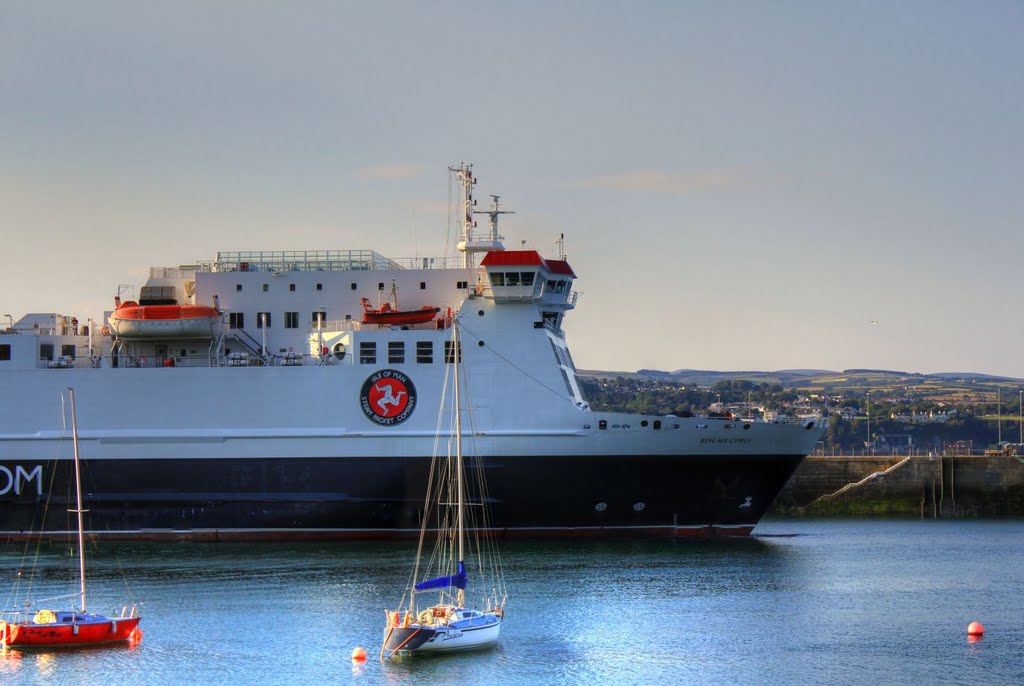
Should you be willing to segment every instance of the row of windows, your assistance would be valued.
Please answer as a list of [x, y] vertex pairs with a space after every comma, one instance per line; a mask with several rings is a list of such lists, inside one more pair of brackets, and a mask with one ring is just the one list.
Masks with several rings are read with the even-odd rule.
[[493, 287], [499, 287], [506, 286], [510, 287], [521, 286], [532, 286], [536, 275], [536, 272], [490, 272], [489, 275]]
[[[323, 283], [315, 283], [315, 291], [323, 291]], [[385, 288], [385, 282], [378, 282], [377, 289], [382, 292]], [[296, 284], [289, 283], [288, 291], [292, 292], [296, 291]], [[262, 286], [262, 292], [269, 292], [269, 288], [270, 284], [264, 283]], [[350, 285], [350, 289], [354, 291], [358, 289], [358, 284], [353, 281]], [[240, 292], [244, 289], [242, 284], [236, 284], [235, 287], [236, 292]], [[466, 282], [457, 282], [458, 288], [462, 289], [466, 288]], [[420, 282], [419, 286], [420, 290], [426, 290], [426, 282]]]
[[[387, 346], [387, 364], [405, 364], [406, 358], [405, 343], [401, 341], [388, 341]], [[376, 341], [362, 341], [359, 345], [359, 364], [377, 364], [378, 354]], [[433, 341], [416, 341], [415, 362], [422, 364], [429, 364], [433, 362]], [[444, 358], [446, 363], [451, 363], [453, 355], [453, 343], [449, 341], [444, 341]], [[460, 363], [462, 359], [461, 344], [455, 352]]]
[[[228, 312], [228, 324], [230, 329], [241, 329], [245, 328], [245, 313], [241, 312]], [[257, 312], [255, 317], [256, 319], [256, 327], [259, 329], [272, 327], [272, 314], [269, 312]], [[299, 328], [299, 312], [284, 312], [284, 329], [295, 329]], [[314, 311], [311, 316], [311, 323], [313, 328], [317, 328], [324, 325], [326, 321], [326, 313], [323, 311]]]

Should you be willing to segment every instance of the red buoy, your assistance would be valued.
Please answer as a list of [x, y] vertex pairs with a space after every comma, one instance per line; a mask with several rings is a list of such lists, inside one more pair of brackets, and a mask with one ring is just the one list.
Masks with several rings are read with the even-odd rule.
[[984, 633], [984, 629], [983, 625], [979, 622], [972, 622], [968, 625], [967, 632], [968, 636], [982, 636]]

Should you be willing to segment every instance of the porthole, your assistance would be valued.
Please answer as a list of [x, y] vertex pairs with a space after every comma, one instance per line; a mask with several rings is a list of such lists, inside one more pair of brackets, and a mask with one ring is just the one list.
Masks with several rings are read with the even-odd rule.
[[641, 501], [639, 502], [634, 503], [633, 507], [634, 511], [639, 512], [643, 511], [644, 510], [646, 506], [644, 502]]
[[484, 316], [484, 314], [485, 314], [483, 310], [479, 310], [478, 313], [479, 316]]
[[748, 430], [751, 428], [751, 424], [749, 423], [745, 423], [743, 426], [743, 430]]
[[478, 342], [478, 346], [481, 347], [482, 347], [486, 344], [485, 343], [483, 340], [479, 340]]
[[608, 506], [607, 503], [603, 502], [598, 502], [594, 507], [595, 511], [602, 512], [606, 510]]
[[642, 420], [641, 422], [641, 426], [643, 427], [647, 427], [649, 423], [648, 420]]
[[333, 350], [333, 354], [336, 359], [340, 361], [343, 360], [346, 354], [346, 350], [344, 345], [340, 343], [334, 345]]

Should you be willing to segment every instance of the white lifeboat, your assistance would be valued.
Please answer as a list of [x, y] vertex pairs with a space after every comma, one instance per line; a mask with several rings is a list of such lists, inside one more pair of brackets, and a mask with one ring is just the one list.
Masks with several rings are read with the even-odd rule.
[[214, 337], [215, 324], [220, 320], [220, 311], [214, 307], [195, 305], [140, 305], [133, 301], [128, 301], [119, 306], [108, 319], [112, 334], [125, 339], [153, 339], [176, 338], [208, 339]]

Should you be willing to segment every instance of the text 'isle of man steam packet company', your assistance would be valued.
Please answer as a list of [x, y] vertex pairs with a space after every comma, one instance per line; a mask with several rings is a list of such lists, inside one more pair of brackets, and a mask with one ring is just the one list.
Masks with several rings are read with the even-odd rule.
[[[40, 526], [40, 512], [66, 510], [70, 431], [60, 401], [70, 385], [80, 398], [78, 429], [88, 533], [98, 537], [133, 539], [389, 538], [418, 535], [447, 361], [459, 358], [473, 403], [462, 431], [473, 438], [485, 472], [495, 534], [526, 537], [744, 535], [750, 532], [821, 433], [815, 423], [768, 423], [736, 419], [637, 415], [593, 411], [582, 394], [562, 324], [577, 303], [576, 275], [563, 254], [548, 259], [533, 250], [505, 250], [497, 226], [503, 211], [494, 195], [491, 209], [476, 211], [471, 165], [450, 169], [458, 183], [462, 231], [456, 258], [389, 259], [373, 251], [221, 252], [212, 262], [153, 269], [143, 287], [117, 294], [113, 309], [102, 316], [65, 311], [22, 315], [0, 334], [0, 535], [6, 540], [42, 535], [53, 538], [69, 535], [67, 517], [52, 516]], [[457, 349], [449, 334], [455, 320], [462, 331]], [[487, 215], [490, 226], [477, 228], [474, 214]]]

